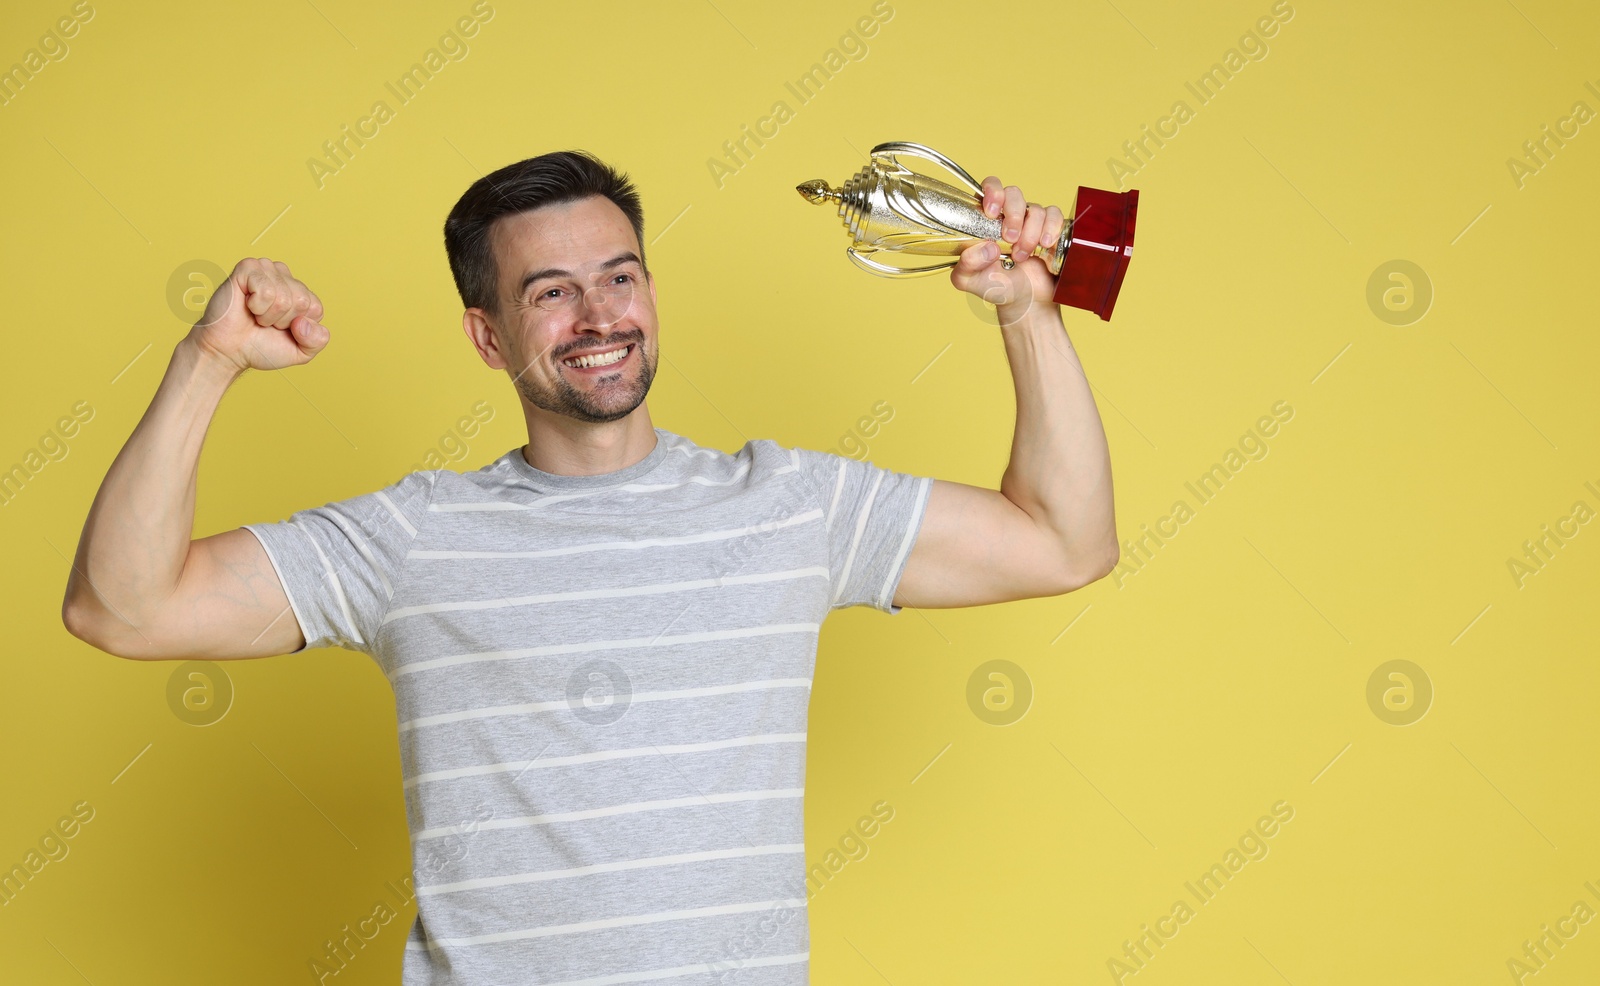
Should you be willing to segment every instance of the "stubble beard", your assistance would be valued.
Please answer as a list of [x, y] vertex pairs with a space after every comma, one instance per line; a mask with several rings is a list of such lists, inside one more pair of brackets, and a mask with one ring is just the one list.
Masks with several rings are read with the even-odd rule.
[[557, 367], [554, 388], [544, 389], [526, 372], [514, 377], [515, 386], [524, 399], [540, 409], [588, 423], [605, 423], [621, 419], [631, 413], [644, 401], [655, 375], [654, 353], [648, 353], [642, 339], [631, 339], [636, 349], [627, 359], [639, 361], [639, 368], [626, 377], [617, 378], [599, 377], [591, 387], [581, 389], [572, 385], [562, 367]]

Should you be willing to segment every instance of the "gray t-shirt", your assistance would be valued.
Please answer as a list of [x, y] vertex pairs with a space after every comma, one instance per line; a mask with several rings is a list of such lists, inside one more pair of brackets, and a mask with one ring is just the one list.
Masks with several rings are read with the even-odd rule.
[[296, 513], [282, 523], [246, 525], [264, 544], [310, 647], [340, 646], [372, 655], [394, 688], [418, 911], [402, 965], [405, 986], [487, 986], [511, 982], [594, 986], [672, 980], [766, 986], [807, 983], [809, 946], [802, 804], [809, 699], [820, 625], [831, 610], [859, 604], [896, 614], [892, 599], [919, 529], [932, 481], [843, 457], [755, 439], [732, 455], [656, 427], [657, 445], [640, 463], [608, 474], [566, 477], [534, 469], [516, 448], [477, 472], [418, 471], [379, 491]]

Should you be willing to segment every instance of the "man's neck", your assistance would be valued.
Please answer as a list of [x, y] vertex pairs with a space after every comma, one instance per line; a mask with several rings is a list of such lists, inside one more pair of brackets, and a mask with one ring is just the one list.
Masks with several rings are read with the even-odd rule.
[[530, 415], [527, 421], [529, 440], [522, 450], [523, 459], [534, 468], [557, 475], [596, 475], [618, 471], [641, 461], [653, 450], [658, 440], [646, 406], [642, 404], [625, 418], [605, 423], [589, 423], [554, 414]]

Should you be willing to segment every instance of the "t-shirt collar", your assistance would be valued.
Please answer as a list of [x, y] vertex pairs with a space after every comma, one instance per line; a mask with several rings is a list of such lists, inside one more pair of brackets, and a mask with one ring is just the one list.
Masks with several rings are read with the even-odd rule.
[[615, 471], [591, 475], [566, 475], [551, 473], [532, 466], [525, 459], [522, 446], [512, 449], [502, 457], [517, 475], [541, 491], [565, 491], [582, 490], [627, 483], [642, 477], [657, 467], [667, 454], [669, 433], [659, 427], [655, 427], [656, 443], [650, 452], [639, 462]]

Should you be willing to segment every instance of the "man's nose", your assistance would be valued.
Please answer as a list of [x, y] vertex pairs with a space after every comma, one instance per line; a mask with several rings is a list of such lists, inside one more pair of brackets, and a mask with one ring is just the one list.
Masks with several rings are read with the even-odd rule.
[[621, 284], [612, 284], [590, 287], [583, 292], [584, 319], [592, 324], [609, 325], [619, 321], [632, 305], [632, 283]]

